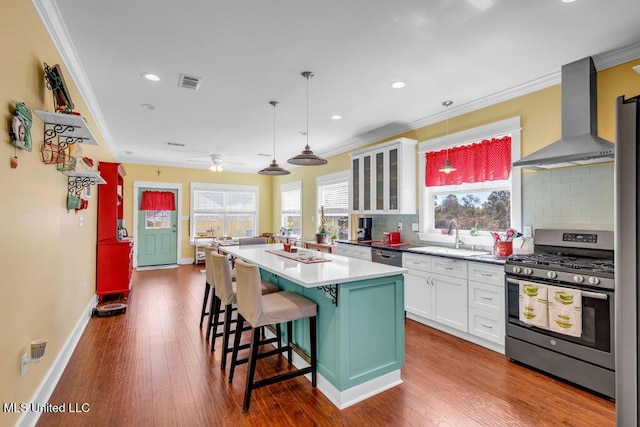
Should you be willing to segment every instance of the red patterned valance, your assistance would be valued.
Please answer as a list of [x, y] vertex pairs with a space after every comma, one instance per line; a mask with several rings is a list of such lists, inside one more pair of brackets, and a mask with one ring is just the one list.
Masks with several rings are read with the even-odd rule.
[[[425, 186], [440, 186], [508, 179], [511, 171], [511, 136], [505, 136], [501, 138], [494, 138], [471, 144], [433, 152], [426, 152]], [[447, 156], [447, 150], [450, 163], [457, 170], [447, 174], [439, 171], [445, 163]]]
[[173, 192], [163, 191], [143, 191], [140, 206], [140, 210], [176, 210], [175, 205], [175, 198]]

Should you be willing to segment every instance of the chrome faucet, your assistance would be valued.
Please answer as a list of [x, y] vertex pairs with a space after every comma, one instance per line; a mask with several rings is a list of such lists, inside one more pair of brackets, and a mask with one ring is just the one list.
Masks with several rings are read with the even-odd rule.
[[458, 249], [465, 244], [459, 237], [459, 230], [457, 222], [455, 219], [451, 219], [450, 223], [449, 224], [448, 234], [451, 235], [452, 231], [455, 227], [455, 248]]

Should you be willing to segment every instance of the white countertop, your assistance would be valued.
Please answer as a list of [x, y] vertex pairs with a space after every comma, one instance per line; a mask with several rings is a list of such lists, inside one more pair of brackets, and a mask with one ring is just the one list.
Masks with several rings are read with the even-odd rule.
[[267, 252], [269, 250], [282, 250], [284, 245], [277, 243], [273, 244], [234, 246], [224, 247], [224, 251], [238, 258], [256, 265], [272, 273], [292, 281], [304, 287], [313, 287], [338, 284], [348, 282], [388, 276], [407, 273], [407, 269], [352, 258], [334, 254], [317, 252], [312, 250], [298, 249], [298, 253], [310, 252], [316, 258], [321, 258], [331, 260], [327, 262], [320, 262], [307, 264]]

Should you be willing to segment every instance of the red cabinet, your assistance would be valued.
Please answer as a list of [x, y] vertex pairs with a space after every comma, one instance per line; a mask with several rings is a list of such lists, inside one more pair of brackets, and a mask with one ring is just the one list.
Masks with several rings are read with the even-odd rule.
[[131, 287], [131, 276], [133, 265], [133, 242], [131, 238], [118, 239], [118, 227], [122, 225], [124, 193], [124, 177], [126, 173], [122, 163], [99, 162], [98, 169], [106, 184], [98, 186], [97, 250], [96, 291], [100, 302], [106, 294], [122, 294], [127, 297]]
[[97, 276], [96, 284], [97, 290], [98, 300], [101, 301], [105, 295], [114, 294], [122, 294], [124, 298], [128, 297], [131, 286], [132, 263], [133, 241], [129, 239], [118, 240], [114, 239], [97, 243], [97, 266], [96, 270]]
[[106, 240], [117, 238], [117, 232], [119, 221], [123, 219], [123, 204], [124, 188], [123, 184], [126, 173], [122, 164], [118, 163], [100, 162], [98, 168], [101, 175], [106, 182], [105, 184], [98, 186], [98, 218], [97, 241], [100, 242]]

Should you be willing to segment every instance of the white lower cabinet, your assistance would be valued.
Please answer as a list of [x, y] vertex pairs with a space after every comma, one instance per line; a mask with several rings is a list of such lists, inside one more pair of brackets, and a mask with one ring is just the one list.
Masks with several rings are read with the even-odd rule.
[[405, 276], [405, 310], [430, 319], [432, 316], [432, 287], [429, 282], [429, 274], [423, 271], [410, 269]]
[[370, 261], [372, 260], [371, 249], [370, 247], [356, 245], [345, 243], [337, 243], [336, 254], [363, 260]]
[[467, 312], [467, 281], [468, 280], [436, 274], [433, 277], [433, 320], [464, 332], [468, 331]]
[[409, 270], [405, 278], [405, 308], [407, 317], [494, 350], [504, 352], [505, 317], [504, 306], [504, 266], [473, 262], [457, 259], [403, 252], [403, 266]]
[[504, 346], [505, 338], [505, 296], [504, 267], [480, 263], [468, 262], [469, 278], [469, 308], [468, 327], [469, 333], [497, 344]]
[[[408, 268], [409, 272], [405, 278], [405, 311], [462, 331], [467, 331], [467, 300], [466, 261], [403, 252], [403, 267]], [[434, 274], [433, 270], [448, 272], [454, 276], [442, 274]]]

